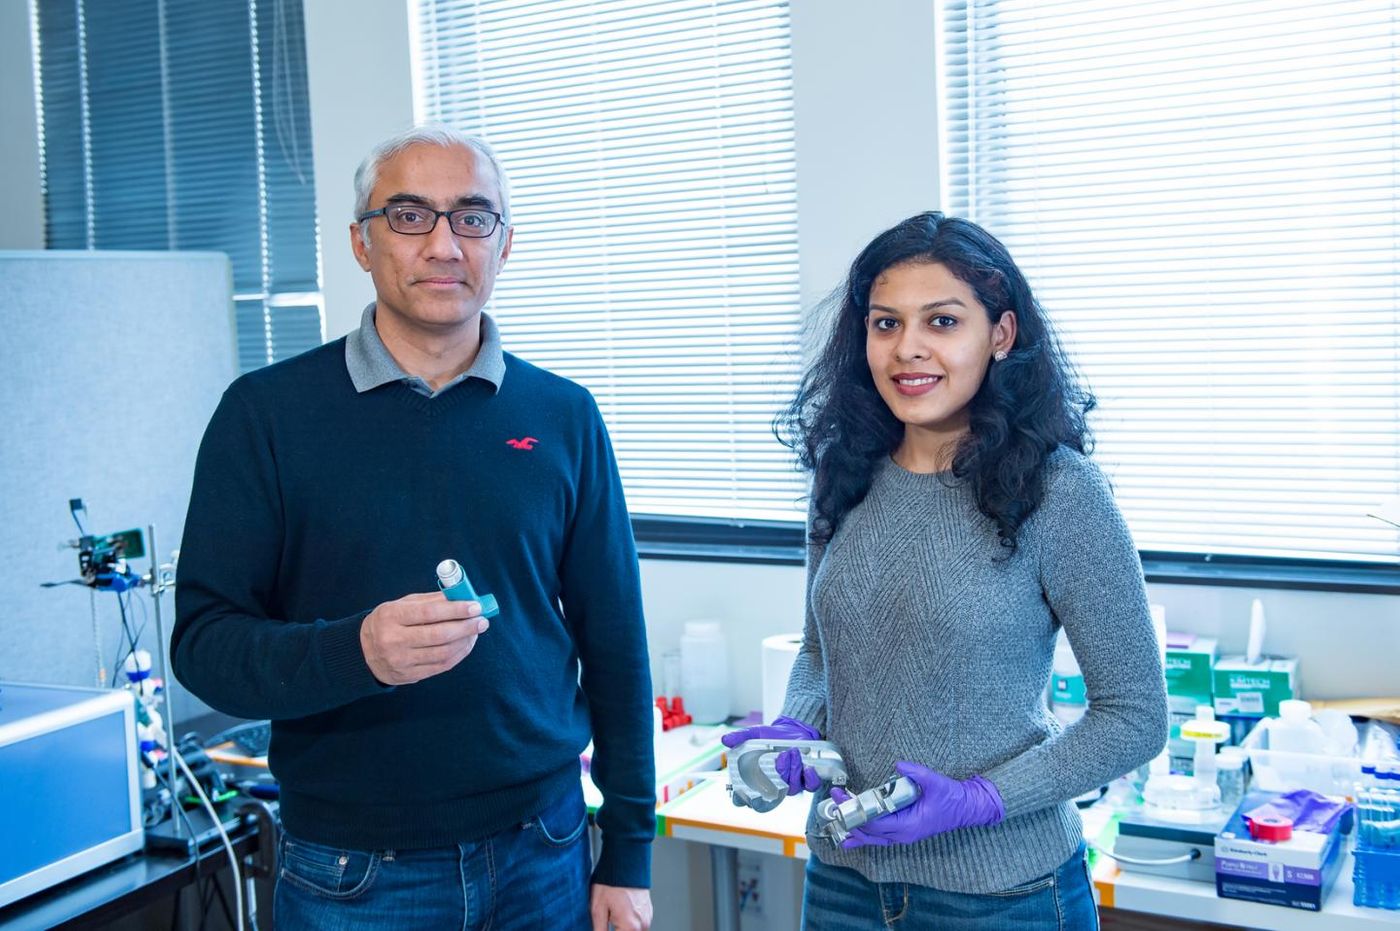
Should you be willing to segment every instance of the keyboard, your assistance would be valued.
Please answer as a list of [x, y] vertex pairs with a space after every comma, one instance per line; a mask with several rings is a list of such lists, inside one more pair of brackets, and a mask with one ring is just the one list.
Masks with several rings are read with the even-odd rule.
[[252, 758], [267, 756], [271, 733], [271, 722], [266, 720], [247, 722], [227, 729], [216, 735], [207, 742], [207, 746], [216, 746], [222, 743], [232, 741], [243, 753]]

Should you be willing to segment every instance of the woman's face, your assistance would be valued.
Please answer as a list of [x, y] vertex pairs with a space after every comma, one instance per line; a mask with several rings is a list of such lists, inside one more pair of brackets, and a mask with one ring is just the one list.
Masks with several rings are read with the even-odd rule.
[[1015, 338], [1015, 315], [1008, 311], [994, 325], [971, 287], [939, 263], [915, 262], [892, 266], [877, 277], [871, 289], [866, 326], [867, 361], [878, 392], [895, 417], [909, 428], [924, 431], [948, 440], [967, 431], [969, 403], [978, 391], [995, 351], [1009, 350]]

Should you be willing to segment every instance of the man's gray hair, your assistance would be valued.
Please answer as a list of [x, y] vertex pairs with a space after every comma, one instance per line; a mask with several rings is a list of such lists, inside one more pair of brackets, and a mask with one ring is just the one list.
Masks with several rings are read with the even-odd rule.
[[[359, 165], [354, 177], [354, 217], [358, 218], [369, 210], [369, 199], [378, 179], [379, 170], [385, 162], [413, 146], [423, 144], [446, 148], [458, 147], [474, 150], [486, 159], [492, 167], [498, 180], [503, 229], [510, 226], [510, 188], [508, 176], [492, 146], [481, 137], [469, 135], [442, 124], [424, 124], [404, 131], [376, 145]], [[368, 243], [367, 222], [360, 222], [361, 238]]]

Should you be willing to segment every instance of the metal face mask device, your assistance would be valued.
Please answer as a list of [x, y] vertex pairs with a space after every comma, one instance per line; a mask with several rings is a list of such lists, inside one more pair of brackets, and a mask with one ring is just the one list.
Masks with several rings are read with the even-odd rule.
[[920, 794], [918, 786], [906, 776], [900, 776], [888, 782], [852, 796], [846, 802], [839, 804], [833, 799], [827, 798], [818, 803], [816, 810], [817, 832], [839, 845], [849, 837], [852, 830], [879, 816], [899, 810], [912, 804]]
[[827, 741], [805, 740], [751, 739], [740, 744], [729, 751], [728, 775], [731, 798], [735, 806], [747, 806], [759, 812], [767, 812], [777, 807], [787, 795], [788, 785], [776, 771], [776, 758], [782, 751], [795, 748], [801, 753], [803, 766], [812, 766], [823, 781], [845, 786], [848, 775], [837, 746]]

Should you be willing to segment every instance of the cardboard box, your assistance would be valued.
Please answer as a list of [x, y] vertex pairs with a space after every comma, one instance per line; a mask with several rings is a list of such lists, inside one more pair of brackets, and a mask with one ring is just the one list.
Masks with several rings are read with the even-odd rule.
[[[1214, 692], [1212, 672], [1217, 656], [1217, 642], [1216, 638], [1196, 637], [1184, 646], [1167, 646], [1165, 672], [1168, 695], [1184, 700], [1190, 700], [1192, 704], [1211, 704]], [[1181, 635], [1168, 634], [1168, 644]]]
[[1256, 717], [1277, 716], [1279, 702], [1297, 697], [1298, 691], [1298, 658], [1263, 658], [1251, 665], [1242, 655], [1219, 658], [1214, 667], [1214, 707], [1217, 715], [1240, 715]]
[[1252, 791], [1246, 795], [1228, 822], [1215, 839], [1215, 874], [1218, 896], [1313, 911], [1320, 910], [1340, 869], [1344, 817], [1326, 834], [1295, 830], [1290, 840], [1275, 842], [1252, 839], [1243, 815], [1278, 797], [1275, 793]]

